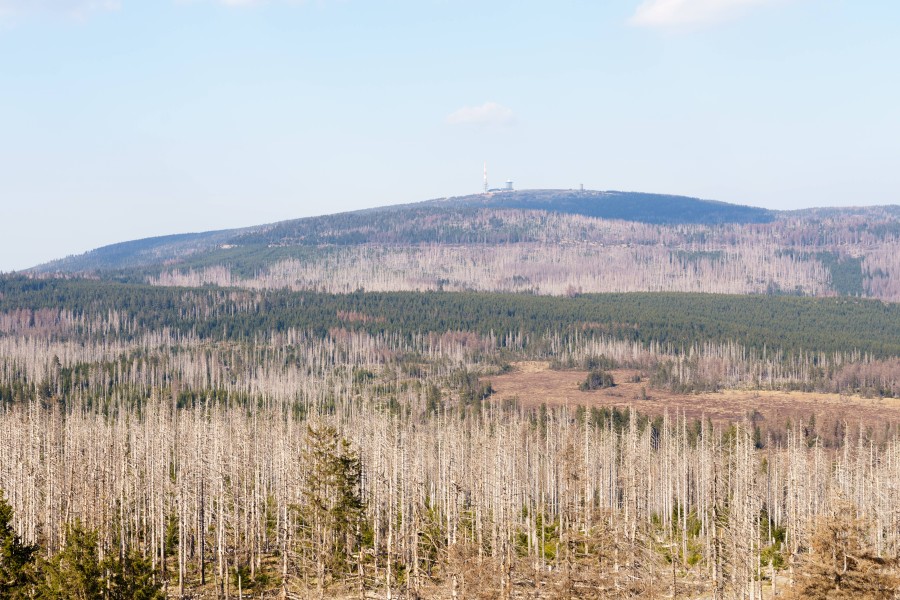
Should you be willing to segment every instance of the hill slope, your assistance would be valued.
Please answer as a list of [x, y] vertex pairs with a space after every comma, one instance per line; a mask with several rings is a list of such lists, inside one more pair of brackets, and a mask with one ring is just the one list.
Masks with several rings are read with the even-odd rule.
[[180, 259], [224, 246], [260, 247], [328, 244], [347, 245], [388, 241], [395, 243], [439, 242], [458, 243], [472, 240], [436, 225], [415, 234], [397, 228], [399, 223], [420, 216], [438, 217], [446, 213], [463, 215], [478, 210], [525, 209], [656, 224], [700, 223], [705, 224], [770, 222], [775, 214], [764, 209], [686, 197], [637, 193], [557, 190], [530, 190], [496, 194], [468, 196], [377, 208], [339, 214], [299, 219], [239, 229], [172, 235], [119, 243], [34, 267], [32, 272], [45, 273], [58, 272], [67, 273], [118, 270], [149, 266]]
[[775, 213], [766, 209], [682, 196], [653, 194], [635, 192], [556, 190], [530, 190], [521, 192], [506, 192], [457, 198], [446, 201], [431, 201], [424, 204], [439, 206], [443, 203], [476, 208], [540, 210], [608, 219], [615, 219], [654, 224], [685, 224], [762, 223], [771, 222], [775, 217]]
[[33, 267], [30, 271], [40, 273], [74, 273], [115, 269], [125, 269], [163, 263], [180, 257], [215, 248], [247, 229], [178, 234], [122, 242], [102, 247], [80, 255], [71, 256]]
[[866, 296], [900, 302], [900, 208], [879, 207], [781, 212], [684, 197], [635, 193], [559, 190], [533, 190], [467, 196], [294, 220], [242, 229], [162, 237], [122, 243], [34, 268], [33, 273], [89, 274], [106, 278], [180, 286], [212, 285], [254, 288], [282, 288], [346, 293], [359, 290], [382, 291], [491, 291], [559, 295], [598, 292], [668, 291], [743, 294], [839, 295]]

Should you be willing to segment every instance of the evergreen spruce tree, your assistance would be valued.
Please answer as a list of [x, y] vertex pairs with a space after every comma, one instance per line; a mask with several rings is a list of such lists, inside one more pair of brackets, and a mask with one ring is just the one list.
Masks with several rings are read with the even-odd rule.
[[323, 590], [327, 576], [340, 577], [349, 574], [352, 568], [352, 561], [360, 542], [360, 534], [364, 518], [364, 506], [360, 491], [361, 477], [361, 463], [357, 452], [351, 448], [350, 443], [339, 436], [334, 427], [328, 426], [310, 427], [307, 433], [307, 445], [304, 451], [304, 459], [310, 468], [304, 492], [304, 503], [300, 510], [301, 517], [306, 526], [315, 560], [315, 574], [319, 591]]
[[24, 544], [12, 527], [13, 510], [0, 489], [0, 599], [7, 600], [15, 600], [33, 597], [35, 584], [35, 557], [38, 547]]
[[68, 527], [65, 547], [42, 567], [44, 576], [39, 589], [39, 598], [49, 600], [160, 600], [164, 598], [160, 585], [154, 582], [153, 572], [149, 560], [138, 552], [133, 551], [120, 560], [114, 554], [100, 560], [97, 532], [84, 527], [79, 521]]
[[160, 585], [156, 580], [150, 559], [136, 550], [132, 550], [120, 561], [115, 557], [110, 556], [105, 562], [106, 570], [109, 574], [109, 600], [164, 600], [165, 596]]
[[40, 586], [40, 597], [47, 600], [91, 600], [103, 597], [104, 587], [103, 568], [98, 557], [98, 537], [96, 532], [86, 529], [79, 521], [67, 528], [66, 543], [61, 551], [43, 565], [44, 578]]

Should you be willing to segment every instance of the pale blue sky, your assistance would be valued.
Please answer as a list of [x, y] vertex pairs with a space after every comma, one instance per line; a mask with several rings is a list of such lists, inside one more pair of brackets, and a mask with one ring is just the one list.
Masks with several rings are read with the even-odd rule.
[[477, 192], [485, 159], [494, 184], [511, 177], [519, 188], [576, 187], [675, 193], [776, 208], [828, 205], [900, 203], [900, 3], [893, 0], [618, 0], [614, 1], [314, 0], [0, 0], [0, 272], [16, 269], [113, 242], [160, 234], [233, 227], [380, 205]]

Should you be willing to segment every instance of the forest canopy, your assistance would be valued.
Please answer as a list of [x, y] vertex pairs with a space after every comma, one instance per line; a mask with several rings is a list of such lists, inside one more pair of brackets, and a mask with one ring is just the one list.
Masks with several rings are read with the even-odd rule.
[[40, 279], [11, 276], [0, 278], [0, 313], [65, 309], [75, 314], [105, 315], [110, 311], [122, 312], [140, 328], [154, 329], [164, 327], [210, 339], [251, 339], [256, 335], [293, 328], [321, 335], [336, 327], [373, 333], [405, 334], [454, 331], [473, 332], [482, 335], [513, 333], [531, 337], [532, 344], [551, 331], [568, 336], [598, 334], [647, 344], [654, 342], [677, 348], [706, 343], [736, 342], [747, 348], [790, 354], [800, 352], [823, 353], [858, 351], [879, 358], [900, 356], [900, 305], [855, 298], [814, 298], [674, 293], [585, 294], [572, 298], [486, 293], [398, 292], [378, 293], [360, 292], [343, 295], [310, 292], [230, 290], [210, 287], [187, 289], [86, 280]]

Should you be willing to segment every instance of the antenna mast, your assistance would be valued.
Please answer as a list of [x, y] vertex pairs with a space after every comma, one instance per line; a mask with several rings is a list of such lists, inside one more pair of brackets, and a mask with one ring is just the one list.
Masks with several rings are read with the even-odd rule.
[[484, 166], [484, 172], [483, 181], [484, 193], [487, 194], [489, 189], [488, 183], [487, 170], [487, 165], [485, 161]]

